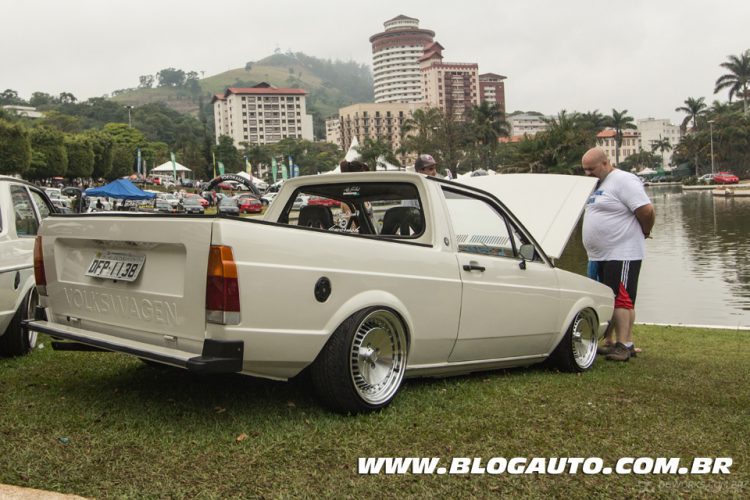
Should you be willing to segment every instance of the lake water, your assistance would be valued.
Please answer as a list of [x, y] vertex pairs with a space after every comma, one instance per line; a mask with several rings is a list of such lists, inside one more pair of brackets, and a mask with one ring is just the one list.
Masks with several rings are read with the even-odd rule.
[[[750, 197], [715, 197], [708, 191], [683, 191], [680, 186], [646, 187], [657, 213], [657, 217], [652, 239], [647, 239], [647, 255], [641, 270], [636, 308], [637, 322], [738, 327], [750, 327]], [[558, 264], [562, 268], [585, 275], [587, 258], [582, 245], [579, 224]]]

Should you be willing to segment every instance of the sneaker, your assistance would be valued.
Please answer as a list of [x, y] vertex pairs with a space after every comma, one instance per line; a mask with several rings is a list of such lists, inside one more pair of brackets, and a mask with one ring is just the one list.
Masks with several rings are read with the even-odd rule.
[[611, 353], [614, 349], [615, 345], [607, 342], [605, 342], [597, 347], [597, 354], [600, 355], [607, 355]]
[[630, 349], [623, 344], [618, 341], [610, 353], [606, 355], [606, 360], [617, 361], [627, 361], [630, 359], [631, 355]]

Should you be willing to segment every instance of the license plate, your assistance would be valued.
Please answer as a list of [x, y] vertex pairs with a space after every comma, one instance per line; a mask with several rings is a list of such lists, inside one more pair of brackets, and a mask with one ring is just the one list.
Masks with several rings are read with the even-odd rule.
[[145, 255], [136, 255], [108, 252], [94, 258], [85, 274], [85, 275], [97, 278], [117, 280], [132, 282], [136, 280], [142, 268], [145, 261]]

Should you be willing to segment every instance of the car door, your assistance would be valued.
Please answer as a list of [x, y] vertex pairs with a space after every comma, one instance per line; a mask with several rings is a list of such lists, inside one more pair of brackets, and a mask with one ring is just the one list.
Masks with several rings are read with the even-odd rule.
[[34, 240], [41, 220], [51, 212], [51, 207], [40, 192], [24, 184], [15, 182], [5, 182], [0, 187], [0, 195], [4, 198], [0, 204], [2, 212], [0, 232], [0, 334], [4, 331], [15, 313], [24, 293], [31, 287], [30, 283], [33, 279], [33, 252]]
[[[559, 293], [557, 277], [553, 267], [542, 258], [540, 252], [501, 207], [484, 197], [443, 187], [446, 204], [457, 244], [457, 260], [462, 281], [461, 314], [457, 341], [449, 361], [455, 362], [509, 358], [535, 357], [544, 353], [557, 329]], [[520, 256], [520, 247], [525, 242], [526, 260]]]

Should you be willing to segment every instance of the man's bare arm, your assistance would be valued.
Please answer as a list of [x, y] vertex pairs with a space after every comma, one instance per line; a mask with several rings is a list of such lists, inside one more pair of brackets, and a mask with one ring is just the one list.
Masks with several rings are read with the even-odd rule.
[[655, 212], [654, 208], [652, 204], [648, 204], [640, 207], [636, 209], [634, 213], [641, 227], [643, 233], [645, 237], [649, 237], [655, 222]]

